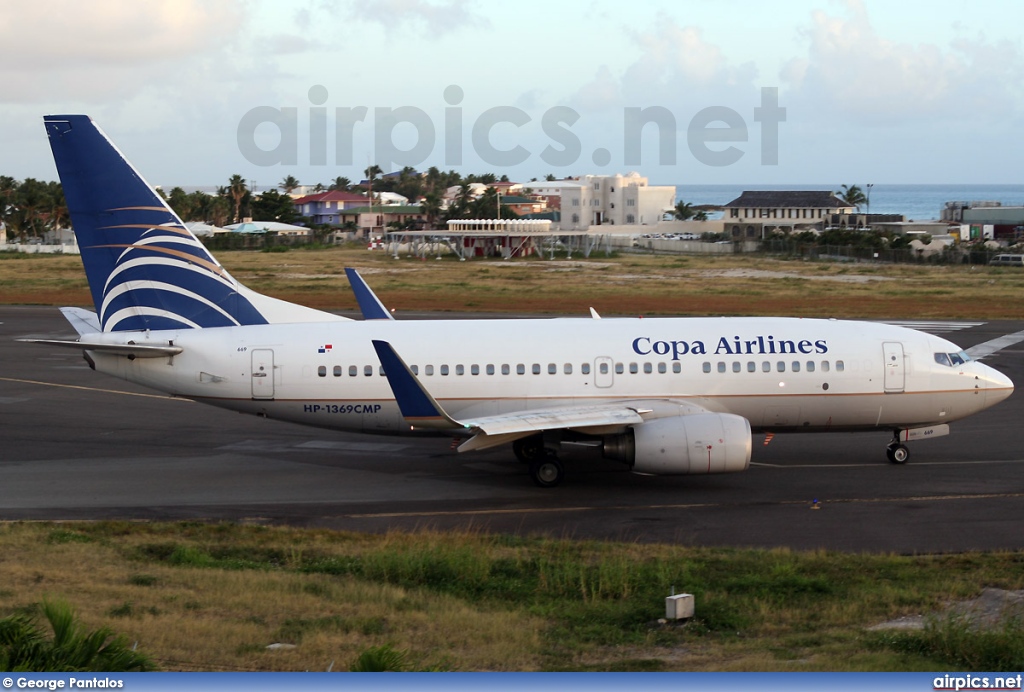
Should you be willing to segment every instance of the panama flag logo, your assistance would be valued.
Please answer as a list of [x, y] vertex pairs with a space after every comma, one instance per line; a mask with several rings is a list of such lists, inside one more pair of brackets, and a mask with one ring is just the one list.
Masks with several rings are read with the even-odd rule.
[[326, 344], [318, 348], [318, 353], [322, 354], [331, 352], [332, 348], [333, 348], [332, 344]]

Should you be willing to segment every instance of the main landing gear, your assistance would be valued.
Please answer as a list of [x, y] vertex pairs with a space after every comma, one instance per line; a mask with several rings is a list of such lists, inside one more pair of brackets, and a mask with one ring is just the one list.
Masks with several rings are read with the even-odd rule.
[[517, 440], [513, 443], [513, 450], [517, 458], [522, 462], [528, 464], [531, 478], [537, 486], [546, 488], [558, 486], [564, 478], [564, 468], [555, 451], [545, 447], [543, 436], [537, 435]]
[[906, 464], [910, 455], [908, 448], [899, 441], [899, 430], [894, 432], [894, 437], [887, 447], [886, 452], [887, 457], [891, 463], [898, 464]]

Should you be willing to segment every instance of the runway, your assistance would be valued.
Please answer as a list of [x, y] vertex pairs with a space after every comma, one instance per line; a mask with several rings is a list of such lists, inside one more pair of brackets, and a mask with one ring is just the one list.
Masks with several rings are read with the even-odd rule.
[[[358, 531], [431, 528], [714, 546], [744, 546], [910, 553], [1024, 548], [1024, 447], [1019, 434], [1024, 408], [1019, 391], [992, 410], [953, 424], [950, 437], [911, 443], [912, 459], [905, 467], [888, 464], [883, 453], [889, 434], [777, 435], [768, 447], [755, 435], [753, 465], [746, 473], [703, 477], [643, 477], [583, 449], [565, 452], [566, 482], [557, 489], [536, 489], [509, 449], [456, 455], [447, 439], [399, 439], [340, 433], [250, 417], [167, 397], [89, 370], [79, 351], [15, 342], [19, 337], [70, 338], [75, 334], [56, 308], [0, 306], [0, 520], [190, 519], [277, 523]], [[977, 322], [928, 325], [965, 348], [1024, 329], [1022, 322]], [[1024, 344], [1015, 344], [984, 360], [1024, 387]]]

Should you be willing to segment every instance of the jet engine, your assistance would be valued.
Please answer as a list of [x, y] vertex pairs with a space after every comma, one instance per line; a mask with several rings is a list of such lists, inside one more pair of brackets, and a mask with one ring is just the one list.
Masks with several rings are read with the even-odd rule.
[[750, 422], [743, 417], [731, 414], [706, 413], [653, 419], [631, 428], [623, 434], [605, 437], [603, 443], [604, 457], [626, 462], [636, 473], [668, 475], [725, 473], [742, 471], [748, 469], [752, 448]]

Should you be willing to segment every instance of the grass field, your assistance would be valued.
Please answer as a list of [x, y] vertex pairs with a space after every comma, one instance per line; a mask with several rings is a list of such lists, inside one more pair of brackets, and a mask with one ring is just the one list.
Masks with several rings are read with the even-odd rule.
[[[218, 259], [240, 281], [260, 292], [325, 310], [349, 310], [357, 308], [344, 274], [344, 266], [357, 267], [384, 302], [398, 313], [408, 310], [538, 313], [586, 315], [592, 305], [603, 315], [778, 315], [811, 317], [921, 319], [1024, 319], [1024, 271], [1012, 268], [786, 261], [754, 255], [733, 255], [720, 257], [628, 255], [611, 258], [560, 260], [513, 260], [395, 259], [379, 251], [341, 247], [271, 253], [234, 251], [217, 253]], [[10, 304], [92, 305], [78, 256], [0, 255], [0, 301]]]
[[[386, 646], [400, 653], [408, 670], [884, 670], [1020, 670], [1024, 665], [1024, 630], [1017, 619], [992, 632], [977, 632], [941, 615], [923, 632], [876, 632], [866, 628], [892, 618], [940, 611], [950, 601], [974, 597], [983, 585], [1012, 589], [1024, 588], [1024, 556], [1018, 553], [906, 556], [693, 548], [454, 533], [364, 535], [332, 531], [263, 526], [97, 522], [69, 524], [21, 523], [0, 526], [0, 601], [8, 613], [55, 596], [70, 600], [90, 627], [109, 624], [168, 670], [327, 670], [345, 670], [367, 648]], [[672, 588], [696, 595], [696, 618], [682, 627], [657, 623]]]
[[[325, 670], [343, 670], [371, 647], [390, 647], [410, 670], [1019, 670], [1024, 667], [1024, 628], [1013, 618], [994, 631], [976, 632], [963, 622], [938, 615], [923, 632], [876, 632], [868, 626], [907, 615], [938, 613], [950, 602], [975, 597], [984, 586], [1024, 589], [1024, 553], [905, 556], [689, 548], [486, 535], [433, 533], [370, 535], [261, 526], [89, 522], [70, 524], [0, 524], [0, 615], [31, 608], [45, 598], [66, 598], [90, 627], [106, 624], [126, 635], [167, 670]], [[1024, 271], [1010, 269], [789, 262], [757, 257], [623, 257], [565, 261], [471, 261], [394, 259], [362, 248], [273, 253], [225, 252], [217, 256], [237, 278], [258, 291], [327, 310], [355, 309], [342, 268], [355, 265], [387, 305], [401, 313], [410, 310], [582, 314], [592, 305], [603, 314], [781, 315], [837, 317], [1024, 319]], [[0, 255], [0, 301], [7, 303], [92, 306], [79, 257]], [[682, 627], [658, 624], [671, 589], [696, 594], [697, 618]]]

